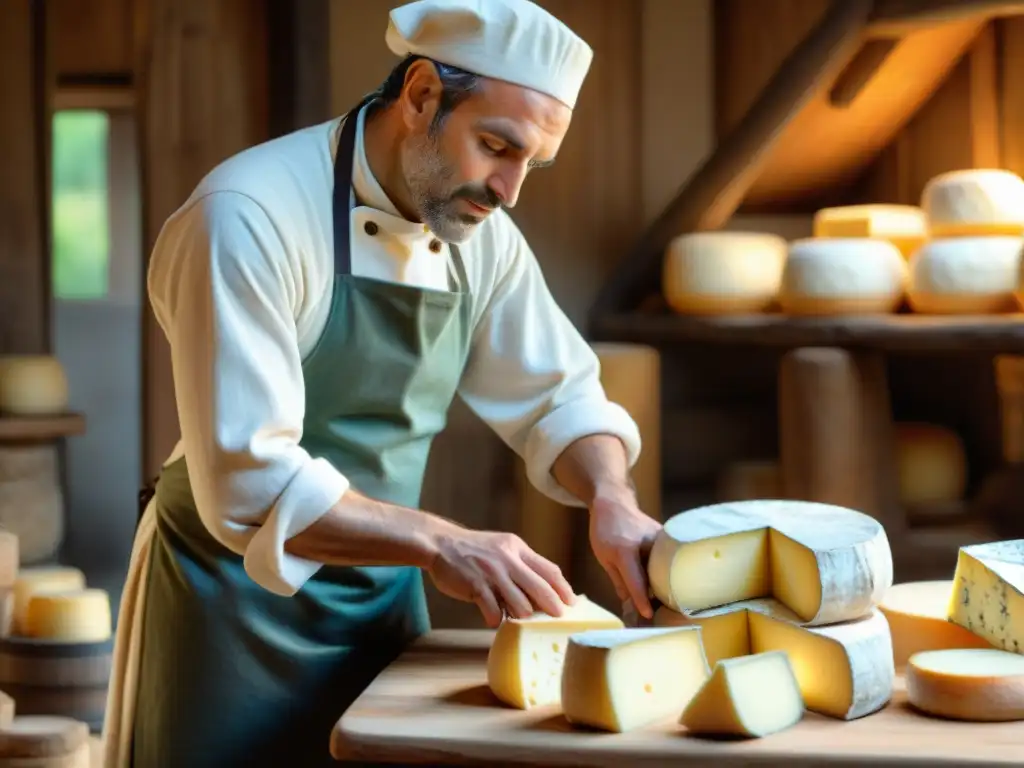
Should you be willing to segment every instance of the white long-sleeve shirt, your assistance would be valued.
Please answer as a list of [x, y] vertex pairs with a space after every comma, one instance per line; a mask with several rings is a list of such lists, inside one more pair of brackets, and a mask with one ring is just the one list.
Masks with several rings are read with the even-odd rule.
[[[324, 331], [332, 298], [334, 271], [332, 214], [333, 160], [340, 120], [333, 120], [257, 146], [226, 160], [203, 180], [185, 204], [168, 219], [155, 244], [148, 273], [148, 290], [157, 320], [170, 343], [181, 438], [168, 462], [186, 454], [194, 497], [203, 523], [217, 540], [242, 556], [251, 579], [277, 594], [292, 595], [323, 565], [288, 554], [283, 545], [326, 513], [350, 487], [347, 478], [325, 460], [311, 457], [300, 445], [304, 408], [303, 362]], [[639, 429], [623, 408], [608, 401], [600, 384], [598, 359], [551, 297], [536, 260], [520, 231], [502, 210], [491, 214], [460, 248], [468, 276], [473, 330], [471, 353], [457, 393], [524, 461], [530, 481], [546, 495], [574, 507], [581, 503], [556, 483], [550, 469], [568, 444], [588, 434], [610, 433], [623, 439], [631, 466], [640, 454]], [[363, 113], [359, 113], [352, 183], [362, 203], [351, 212], [353, 275], [443, 289], [447, 288], [447, 246], [436, 253], [430, 247], [434, 237], [423, 225], [402, 219], [370, 171], [363, 146]], [[379, 227], [373, 236], [364, 229], [369, 220]]]

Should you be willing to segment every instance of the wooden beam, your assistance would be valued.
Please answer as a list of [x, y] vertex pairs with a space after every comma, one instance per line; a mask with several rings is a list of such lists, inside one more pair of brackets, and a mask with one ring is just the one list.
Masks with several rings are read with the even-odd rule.
[[841, 108], [851, 105], [856, 98], [875, 75], [896, 47], [899, 41], [889, 39], [866, 41], [861, 49], [837, 78], [830, 91], [829, 98], [831, 105]]
[[1024, 14], [1024, 0], [875, 0], [868, 30], [873, 36], [899, 36], [923, 27], [937, 25], [974, 18], [990, 18], [1013, 16]]

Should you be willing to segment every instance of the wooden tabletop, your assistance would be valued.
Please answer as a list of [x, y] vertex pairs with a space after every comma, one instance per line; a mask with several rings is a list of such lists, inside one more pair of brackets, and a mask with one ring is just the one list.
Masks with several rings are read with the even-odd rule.
[[610, 734], [571, 728], [555, 707], [524, 712], [502, 706], [486, 686], [486, 656], [494, 632], [483, 630], [440, 630], [424, 636], [378, 678], [341, 718], [332, 736], [332, 752], [338, 760], [364, 760], [384, 763], [501, 766], [619, 766], [624, 763], [632, 768], [663, 766], [694, 768], [737, 768], [741, 766], [848, 766], [937, 768], [1024, 765], [1024, 723], [956, 723], [925, 717], [908, 708], [900, 681], [893, 702], [879, 713], [849, 723], [808, 713], [799, 726], [761, 740], [719, 741], [690, 737], [674, 720], [627, 734]]

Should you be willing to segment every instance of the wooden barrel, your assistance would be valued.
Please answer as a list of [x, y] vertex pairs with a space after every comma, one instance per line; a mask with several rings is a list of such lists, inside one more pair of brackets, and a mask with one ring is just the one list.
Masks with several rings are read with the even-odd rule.
[[102, 728], [113, 655], [113, 639], [97, 642], [78, 643], [60, 642], [18, 637], [0, 638], [0, 689], [14, 699], [17, 715], [43, 715], [67, 717], [86, 723], [92, 731], [99, 732]]

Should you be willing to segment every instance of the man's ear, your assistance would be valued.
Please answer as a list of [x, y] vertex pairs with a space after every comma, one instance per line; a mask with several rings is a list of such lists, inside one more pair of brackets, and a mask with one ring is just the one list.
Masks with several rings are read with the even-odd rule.
[[419, 59], [411, 64], [407, 71], [400, 99], [402, 115], [407, 128], [411, 130], [426, 130], [440, 107], [443, 89], [441, 81], [434, 64], [427, 59]]

